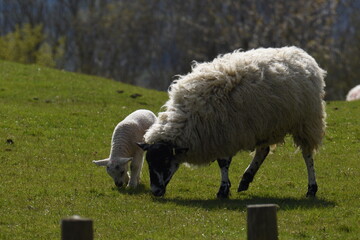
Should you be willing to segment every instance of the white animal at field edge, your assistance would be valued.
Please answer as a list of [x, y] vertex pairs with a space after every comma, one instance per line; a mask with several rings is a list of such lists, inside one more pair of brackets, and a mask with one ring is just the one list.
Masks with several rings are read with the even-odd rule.
[[349, 91], [346, 97], [346, 101], [351, 101], [360, 100], [360, 85], [358, 85], [354, 87], [350, 90]]

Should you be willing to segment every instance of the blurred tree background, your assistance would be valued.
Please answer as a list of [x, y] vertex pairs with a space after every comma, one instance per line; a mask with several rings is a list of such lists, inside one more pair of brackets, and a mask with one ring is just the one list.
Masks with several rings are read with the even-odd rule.
[[348, 90], [352, 87], [360, 83], [360, 0], [316, 0], [308, 1], [286, 0], [225, 0], [219, 1], [201, 0], [45, 0], [0, 0], [0, 59], [29, 63], [35, 63], [46, 66], [78, 72], [103, 76], [127, 83], [160, 90], [166, 90], [176, 74], [185, 74], [190, 71], [192, 61], [209, 61], [218, 55], [240, 48], [244, 50], [261, 47], [277, 47], [293, 45], [303, 48], [319, 62], [320, 66], [328, 71], [326, 95], [327, 100], [343, 100]]

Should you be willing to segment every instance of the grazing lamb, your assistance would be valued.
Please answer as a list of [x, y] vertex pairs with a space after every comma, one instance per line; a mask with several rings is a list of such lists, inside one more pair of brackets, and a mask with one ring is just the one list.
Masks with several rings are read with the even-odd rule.
[[205, 165], [217, 159], [221, 172], [221, 184], [217, 196], [221, 198], [228, 197], [231, 184], [228, 177], [228, 170], [233, 156], [240, 150], [256, 150], [254, 158], [245, 171], [239, 185], [238, 191], [243, 191], [247, 189], [254, 176], [269, 152], [269, 146], [283, 141], [286, 134], [291, 134], [296, 145], [300, 147], [307, 167], [308, 177], [308, 187], [307, 196], [315, 196], [317, 189], [313, 160], [313, 153], [319, 146], [325, 131], [324, 90], [324, 77], [326, 72], [320, 68], [314, 59], [301, 49], [294, 47], [249, 50], [245, 52], [236, 51], [219, 57], [208, 63], [194, 64], [192, 72], [184, 76], [180, 76], [171, 86], [169, 90], [169, 99], [164, 106], [165, 111], [160, 113], [156, 121], [145, 135], [145, 142], [137, 144], [146, 152], [146, 157], [149, 167], [152, 194], [156, 196], [161, 196], [165, 194], [167, 185], [181, 163], [186, 163], [194, 165]]
[[[106, 166], [108, 174], [112, 177], [117, 187], [121, 187], [126, 184], [130, 187], [134, 188], [139, 184], [141, 170], [143, 165], [143, 151], [137, 147], [136, 143], [144, 140], [143, 138], [145, 133], [148, 129], [156, 120], [154, 113], [148, 110], [137, 110], [128, 116], [115, 127], [112, 137], [111, 149], [109, 158], [92, 162], [99, 166]], [[130, 168], [130, 181], [128, 174], [128, 162], [131, 161]]]
[[360, 100], [360, 85], [358, 85], [356, 86], [349, 91], [346, 97], [346, 101], [349, 101]]

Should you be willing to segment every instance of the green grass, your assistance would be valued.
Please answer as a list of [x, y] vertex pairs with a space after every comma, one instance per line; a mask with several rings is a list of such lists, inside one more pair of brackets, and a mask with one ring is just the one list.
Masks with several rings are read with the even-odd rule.
[[[90, 161], [108, 157], [112, 132], [116, 124], [132, 111], [143, 107], [157, 113], [167, 98], [166, 93], [143, 89], [101, 78], [0, 61], [0, 239], [60, 239], [60, 219], [76, 214], [94, 220], [95, 239], [246, 239], [246, 205], [256, 203], [275, 203], [279, 205], [278, 224], [280, 239], [359, 239], [360, 205], [360, 102], [330, 102], [327, 107], [328, 127], [323, 146], [315, 158], [319, 188], [318, 197], [314, 199], [305, 199], [307, 180], [305, 165], [300, 155], [293, 146], [290, 138], [286, 143], [277, 147], [273, 154], [269, 155], [248, 191], [240, 194], [235, 191], [241, 175], [252, 158], [247, 152], [237, 154], [229, 171], [233, 186], [231, 199], [227, 200], [215, 200], [220, 180], [217, 164], [197, 169], [190, 169], [182, 166], [171, 181], [164, 198], [153, 198], [149, 192], [149, 176], [146, 163], [142, 175], [142, 185], [136, 190], [117, 190], [103, 168], [97, 167]], [[143, 95], [135, 99], [130, 96], [136, 93]], [[6, 143], [9, 138], [14, 144]]]

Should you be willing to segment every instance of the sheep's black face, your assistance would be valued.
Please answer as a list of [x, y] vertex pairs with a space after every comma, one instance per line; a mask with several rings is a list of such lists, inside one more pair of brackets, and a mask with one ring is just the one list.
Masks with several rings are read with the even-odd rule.
[[157, 143], [153, 144], [138, 144], [142, 149], [147, 151], [146, 155], [146, 159], [148, 163], [149, 167], [150, 178], [151, 186], [151, 190], [154, 196], [163, 196], [166, 191], [166, 187], [170, 180], [179, 167], [179, 163], [176, 160], [176, 149], [171, 144], [165, 143]]

